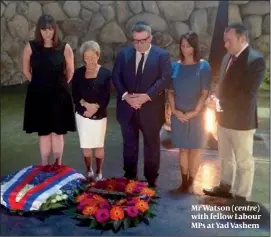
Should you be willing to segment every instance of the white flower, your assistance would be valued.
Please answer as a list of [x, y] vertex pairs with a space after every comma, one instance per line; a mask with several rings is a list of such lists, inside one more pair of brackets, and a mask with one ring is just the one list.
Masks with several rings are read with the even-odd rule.
[[65, 193], [62, 197], [62, 199], [65, 199], [63, 200], [68, 199], [68, 195], [66, 194]]
[[55, 199], [58, 201], [61, 201], [62, 200], [61, 196], [57, 195]]
[[23, 189], [18, 193], [17, 192], [16, 198], [16, 202], [19, 202], [22, 197], [32, 188], [35, 186], [33, 185], [28, 184], [26, 185], [25, 185]]
[[52, 203], [56, 203], [58, 201], [56, 199], [52, 199], [51, 202]]
[[28, 190], [32, 188], [33, 187], [35, 186], [31, 184], [27, 184], [26, 186], [28, 189]]
[[56, 193], [57, 195], [61, 195], [63, 193], [62, 190], [58, 190]]
[[16, 202], [19, 202], [24, 195], [24, 193], [20, 192], [16, 195]]

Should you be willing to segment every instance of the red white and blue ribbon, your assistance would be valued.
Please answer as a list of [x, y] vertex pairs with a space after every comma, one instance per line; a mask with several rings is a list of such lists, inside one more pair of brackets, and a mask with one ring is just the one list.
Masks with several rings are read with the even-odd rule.
[[[73, 169], [66, 166], [62, 166], [58, 172], [44, 172], [44, 166], [29, 166], [19, 171], [7, 179], [1, 186], [1, 204], [7, 208], [13, 210], [17, 210], [30, 211], [39, 210], [41, 206], [50, 196], [55, 195], [57, 191], [61, 190], [66, 187], [67, 189], [76, 188], [85, 178], [82, 174], [78, 173]], [[40, 177], [47, 176], [44, 178], [40, 178], [41, 181], [37, 183], [24, 194], [21, 199], [17, 201], [16, 198], [19, 192], [27, 185], [33, 183], [33, 180], [39, 176]]]

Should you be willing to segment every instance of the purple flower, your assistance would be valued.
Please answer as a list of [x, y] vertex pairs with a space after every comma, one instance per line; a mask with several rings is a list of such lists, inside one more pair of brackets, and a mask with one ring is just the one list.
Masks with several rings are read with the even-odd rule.
[[81, 204], [80, 203], [77, 207], [78, 210], [81, 211], [82, 211], [85, 205]]
[[102, 181], [98, 181], [95, 185], [95, 188], [100, 189], [105, 189], [105, 188], [107, 184], [104, 180], [100, 180]]
[[129, 217], [133, 218], [137, 216], [138, 215], [138, 211], [137, 207], [133, 206], [129, 206], [131, 207], [127, 207], [126, 212]]
[[109, 219], [110, 213], [109, 215], [109, 210], [107, 209], [101, 209], [97, 210], [97, 211], [95, 215], [96, 221], [100, 223], [103, 223]]
[[138, 185], [137, 185], [133, 188], [133, 192], [138, 193], [142, 190], [142, 187]]
[[135, 205], [136, 201], [135, 199], [129, 199], [131, 200], [127, 200], [127, 206], [131, 206]]

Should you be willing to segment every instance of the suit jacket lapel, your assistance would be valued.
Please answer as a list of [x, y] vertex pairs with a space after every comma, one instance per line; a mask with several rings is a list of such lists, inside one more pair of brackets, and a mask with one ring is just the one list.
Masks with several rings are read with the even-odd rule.
[[132, 48], [131, 60], [132, 70], [132, 74], [134, 78], [133, 79], [134, 81], [136, 74], [136, 52], [135, 48]]
[[227, 67], [230, 60], [230, 56], [232, 56], [228, 53], [229, 54], [226, 54], [222, 63], [221, 68], [220, 74], [220, 78], [222, 81], [225, 77]]
[[128, 73], [129, 71], [130, 76], [127, 77], [127, 84], [128, 84], [133, 88], [135, 84], [136, 67], [136, 51], [134, 47], [132, 47], [127, 56], [127, 66], [126, 64], [125, 69]]
[[151, 62], [155, 62], [155, 51], [153, 47], [153, 45], [150, 50], [146, 61], [145, 64], [143, 71], [143, 78], [145, 74], [146, 75], [147, 75], [147, 71], [150, 69], [151, 63]]
[[240, 73], [244, 67], [245, 59], [247, 54], [249, 50], [249, 47], [247, 47], [238, 57], [234, 63], [234, 64], [230, 66], [225, 74], [224, 78], [228, 77], [229, 76], [234, 72], [236, 74]]

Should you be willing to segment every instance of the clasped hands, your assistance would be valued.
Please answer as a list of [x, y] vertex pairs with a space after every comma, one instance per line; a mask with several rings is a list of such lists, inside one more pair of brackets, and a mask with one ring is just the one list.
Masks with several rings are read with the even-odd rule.
[[98, 111], [99, 107], [99, 105], [94, 103], [89, 103], [82, 99], [80, 102], [81, 105], [86, 108], [86, 110], [83, 115], [86, 117], [90, 118], [91, 117]]
[[146, 102], [151, 100], [149, 96], [146, 94], [139, 94], [136, 93], [132, 94], [128, 94], [124, 96], [124, 100], [133, 108], [137, 110], [140, 109], [143, 104], [146, 103]]
[[208, 108], [214, 111], [221, 112], [223, 111], [220, 105], [219, 100], [215, 95], [211, 95], [206, 101], [205, 103]]
[[184, 113], [184, 112], [177, 110], [173, 111], [172, 114], [176, 116], [178, 120], [179, 119], [181, 122], [185, 123], [183, 122], [186, 122], [192, 118], [196, 116], [197, 116], [198, 112], [199, 111], [195, 110], [187, 112]]

